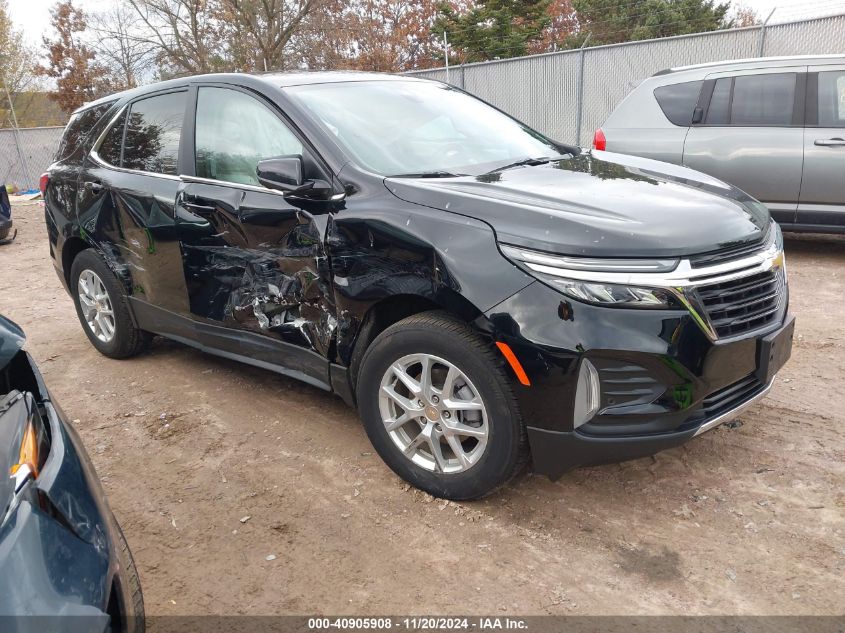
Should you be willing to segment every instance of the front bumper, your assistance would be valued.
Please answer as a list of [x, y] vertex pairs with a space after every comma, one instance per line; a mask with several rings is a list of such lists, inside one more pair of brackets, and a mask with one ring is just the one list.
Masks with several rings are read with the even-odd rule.
[[579, 467], [620, 462], [649, 456], [664, 450], [676, 447], [703, 433], [735, 419], [766, 395], [772, 386], [770, 382], [757, 393], [741, 404], [701, 424], [698, 428], [672, 433], [667, 433], [647, 436], [603, 437], [590, 436], [577, 431], [560, 432], [528, 426], [527, 431], [536, 471], [555, 479], [568, 471]]
[[[532, 452], [535, 471], [555, 478], [573, 468], [640, 458], [679, 445], [738, 416], [770, 390], [773, 375], [761, 359], [761, 348], [784, 330], [788, 356], [793, 317], [786, 315], [767, 329], [722, 341], [710, 339], [690, 314], [681, 310], [638, 310], [597, 307], [572, 301], [538, 281], [486, 313], [492, 328], [491, 336], [510, 345], [530, 378], [530, 386], [515, 385]], [[583, 359], [588, 359], [597, 368], [602, 399], [597, 415], [585, 424], [574, 429], [573, 418], [578, 372]]]

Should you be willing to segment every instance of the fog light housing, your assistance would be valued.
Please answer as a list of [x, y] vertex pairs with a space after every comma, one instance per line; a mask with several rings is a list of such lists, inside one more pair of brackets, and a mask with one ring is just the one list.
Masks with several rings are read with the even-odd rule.
[[581, 363], [578, 376], [575, 399], [573, 423], [576, 429], [591, 420], [598, 411], [600, 404], [600, 385], [598, 373], [595, 367], [588, 359], [584, 358]]

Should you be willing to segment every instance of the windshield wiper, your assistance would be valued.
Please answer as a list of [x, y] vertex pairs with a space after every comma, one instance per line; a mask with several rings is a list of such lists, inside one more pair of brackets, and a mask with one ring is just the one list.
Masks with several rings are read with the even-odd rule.
[[429, 171], [414, 173], [395, 174], [387, 177], [394, 178], [448, 178], [464, 176], [467, 174], [458, 174], [441, 170], [432, 170], [434, 171]]
[[494, 169], [487, 173], [494, 173], [512, 168], [523, 166], [534, 166], [546, 164], [553, 161], [560, 160], [566, 157], [562, 155], [555, 157], [541, 157], [531, 158], [531, 157], [519, 160]]

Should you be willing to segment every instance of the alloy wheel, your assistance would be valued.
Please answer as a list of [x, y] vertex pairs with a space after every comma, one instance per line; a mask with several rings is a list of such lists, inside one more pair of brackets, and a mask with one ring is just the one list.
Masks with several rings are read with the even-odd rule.
[[96, 338], [105, 343], [109, 343], [114, 337], [116, 328], [112, 303], [102, 280], [95, 272], [89, 269], [84, 269], [78, 277], [78, 295], [82, 314], [90, 330]]
[[464, 472], [479, 462], [488, 443], [489, 427], [487, 411], [479, 392], [465, 373], [452, 363], [439, 357], [427, 354], [411, 354], [398, 359], [386, 371], [381, 381], [379, 393], [379, 408], [383, 423], [391, 439], [403, 454], [415, 464], [431, 472], [450, 474]]

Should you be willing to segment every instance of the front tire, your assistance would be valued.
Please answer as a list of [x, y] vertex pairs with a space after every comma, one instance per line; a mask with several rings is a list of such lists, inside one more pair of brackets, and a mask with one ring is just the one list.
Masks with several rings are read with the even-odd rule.
[[136, 327], [131, 315], [126, 294], [121, 284], [102, 258], [94, 251], [89, 249], [83, 251], [75, 258], [71, 267], [70, 287], [77, 314], [84, 331], [94, 347], [101, 353], [109, 357], [119, 359], [136, 355], [145, 348], [152, 336]]
[[119, 631], [123, 633], [145, 633], [145, 610], [142, 590], [136, 565], [122, 529], [116, 519], [113, 519], [117, 529], [117, 536], [118, 540], [115, 544], [118, 561], [122, 571], [122, 583], [119, 587], [121, 593], [119, 597], [120, 613], [111, 615], [120, 619], [120, 623], [112, 622], [112, 631]]
[[467, 500], [483, 497], [509, 481], [526, 464], [528, 452], [525, 432], [515, 397], [501, 361], [484, 341], [464, 323], [444, 313], [429, 312], [407, 318], [389, 327], [376, 338], [362, 358], [356, 392], [359, 409], [367, 433], [375, 449], [390, 468], [407, 482], [437, 497], [456, 500]]

